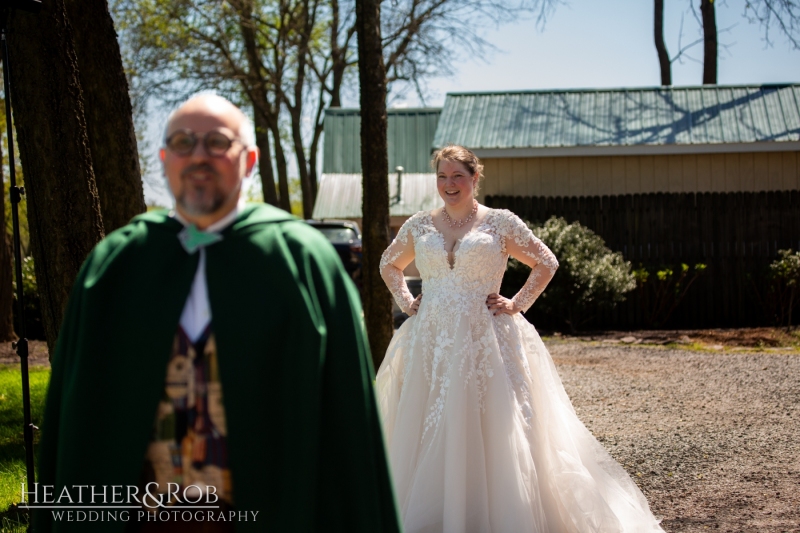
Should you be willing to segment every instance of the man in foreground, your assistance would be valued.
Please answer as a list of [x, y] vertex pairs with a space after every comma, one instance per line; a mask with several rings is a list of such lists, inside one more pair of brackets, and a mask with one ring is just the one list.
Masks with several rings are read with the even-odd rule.
[[[176, 205], [174, 213], [152, 212], [140, 216], [102, 241], [88, 257], [74, 286], [54, 356], [40, 448], [39, 485], [52, 485], [56, 497], [66, 488], [75, 501], [76, 487], [93, 487], [92, 504], [142, 505], [123, 521], [68, 522], [44, 508], [34, 511], [35, 531], [398, 531], [399, 527], [372, 386], [373, 375], [356, 292], [328, 242], [313, 229], [273, 206], [240, 204], [241, 181], [254, 169], [258, 155], [247, 119], [236, 106], [217, 96], [198, 96], [186, 102], [171, 115], [160, 155]], [[112, 500], [113, 486], [122, 486], [120, 497]], [[89, 488], [84, 488], [82, 504], [89, 504]]]

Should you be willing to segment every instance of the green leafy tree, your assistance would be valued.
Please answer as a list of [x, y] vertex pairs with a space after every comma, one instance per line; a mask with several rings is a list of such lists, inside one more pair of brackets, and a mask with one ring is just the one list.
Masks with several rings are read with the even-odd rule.
[[[612, 309], [619, 303], [625, 300], [625, 294], [636, 288], [636, 282], [631, 270], [631, 264], [623, 259], [622, 253], [609, 250], [602, 238], [578, 222], [569, 223], [562, 217], [552, 217], [542, 225], [527, 225], [553, 252], [559, 260], [560, 265], [553, 279], [534, 306], [537, 311], [556, 317], [570, 328], [573, 332], [594, 318], [598, 312]], [[527, 276], [528, 268], [512, 258], [506, 270], [518, 287]]]

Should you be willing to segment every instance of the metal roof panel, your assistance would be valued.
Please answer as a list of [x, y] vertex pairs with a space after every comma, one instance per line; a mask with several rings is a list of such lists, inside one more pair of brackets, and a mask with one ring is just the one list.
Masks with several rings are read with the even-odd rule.
[[794, 87], [792, 91], [780, 91], [779, 96], [784, 117], [786, 120], [786, 140], [796, 141], [800, 139], [800, 86]]
[[478, 93], [448, 93], [434, 140], [435, 148], [451, 142], [477, 149], [509, 149], [608, 145], [613, 146], [683, 144], [708, 144], [797, 140], [800, 132], [800, 83], [787, 85], [667, 87], [619, 89], [549, 90]]
[[[438, 108], [420, 109], [421, 108], [407, 109], [387, 109], [388, 122], [387, 131], [389, 170], [393, 171], [396, 166], [403, 166], [406, 172], [427, 172], [434, 138], [442, 110]], [[326, 110], [324, 126], [325, 135], [323, 153], [323, 173], [329, 174], [340, 173], [361, 173], [360, 111], [356, 109], [334, 109]]]
[[[318, 193], [312, 216], [316, 219], [345, 218], [362, 218], [362, 175], [358, 173], [332, 173], [322, 175], [319, 184]], [[433, 210], [443, 204], [436, 187], [436, 178], [434, 173], [403, 173], [401, 180], [401, 191], [399, 202], [395, 198], [397, 187], [397, 173], [389, 174], [390, 216], [409, 216], [421, 211]]]

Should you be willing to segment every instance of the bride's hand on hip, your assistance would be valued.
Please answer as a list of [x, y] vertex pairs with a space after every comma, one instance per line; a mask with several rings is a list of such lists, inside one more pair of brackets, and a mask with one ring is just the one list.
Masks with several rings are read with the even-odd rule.
[[422, 293], [415, 298], [415, 299], [411, 305], [408, 314], [409, 316], [413, 316], [417, 314], [422, 297]]
[[507, 298], [495, 293], [489, 294], [486, 301], [487, 307], [492, 313], [493, 315], [504, 314], [512, 315], [520, 312], [523, 308], [518, 307], [513, 300]]

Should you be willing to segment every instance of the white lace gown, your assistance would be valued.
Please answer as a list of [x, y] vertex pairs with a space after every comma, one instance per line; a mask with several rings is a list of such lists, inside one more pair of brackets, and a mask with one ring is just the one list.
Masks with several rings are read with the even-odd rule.
[[400, 270], [392, 265], [414, 257], [423, 280], [423, 297], [417, 314], [407, 320], [395, 334], [375, 379], [388, 444], [394, 483], [406, 533], [476, 532], [519, 533], [662, 532], [639, 488], [579, 420], [563, 387], [551, 357], [533, 326], [521, 314], [493, 316], [485, 304], [486, 297], [498, 291], [509, 254], [534, 268], [526, 284], [514, 299], [526, 311], [548, 283], [559, 264], [550, 250], [510, 211], [492, 209], [457, 245], [452, 269], [444, 245], [444, 237], [433, 225], [430, 212], [417, 213], [406, 222], [382, 258], [381, 271], [402, 310], [407, 310], [413, 301]]

